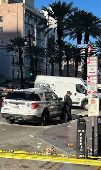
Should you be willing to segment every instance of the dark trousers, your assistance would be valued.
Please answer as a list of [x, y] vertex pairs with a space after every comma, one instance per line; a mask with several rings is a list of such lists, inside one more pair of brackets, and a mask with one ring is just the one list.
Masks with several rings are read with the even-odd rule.
[[68, 120], [69, 122], [72, 118], [71, 117], [71, 106], [67, 105], [66, 106], [67, 110]]

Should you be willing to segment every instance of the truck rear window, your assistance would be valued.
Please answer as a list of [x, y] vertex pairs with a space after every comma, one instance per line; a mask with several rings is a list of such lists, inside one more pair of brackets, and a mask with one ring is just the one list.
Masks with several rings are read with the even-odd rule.
[[25, 100], [36, 101], [40, 101], [40, 97], [36, 94], [32, 94], [20, 93], [8, 93], [6, 97], [6, 99], [10, 99], [21, 100]]

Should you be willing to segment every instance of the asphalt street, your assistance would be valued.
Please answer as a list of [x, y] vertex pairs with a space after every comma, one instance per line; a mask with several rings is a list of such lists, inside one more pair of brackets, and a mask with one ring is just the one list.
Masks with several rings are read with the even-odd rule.
[[[71, 152], [72, 154], [76, 153], [75, 150], [75, 143], [72, 149], [69, 149], [68, 145], [68, 141], [69, 142], [71, 142], [70, 133], [71, 133], [72, 139], [72, 140], [76, 140], [75, 134], [76, 130], [76, 126], [77, 118], [81, 115], [85, 116], [87, 115], [87, 111], [85, 111], [81, 108], [73, 107], [72, 110], [72, 115], [73, 121], [66, 123], [61, 122], [59, 118], [56, 119], [52, 119], [51, 125], [41, 127], [36, 124], [26, 123], [21, 123], [17, 122], [14, 124], [9, 124], [0, 116], [0, 149], [7, 150], [27, 151], [32, 152], [42, 152], [49, 147], [54, 147], [54, 149], [57, 153], [61, 154], [62, 153], [67, 153], [67, 154]], [[35, 170], [68, 170], [75, 169], [90, 170], [95, 170], [99, 167], [88, 166], [68, 164], [63, 163], [47, 162], [27, 160], [21, 160], [10, 159], [0, 158], [0, 170], [22, 170], [26, 169]], [[70, 130], [70, 126], [73, 127], [72, 134]], [[91, 135], [88, 137], [91, 138]]]

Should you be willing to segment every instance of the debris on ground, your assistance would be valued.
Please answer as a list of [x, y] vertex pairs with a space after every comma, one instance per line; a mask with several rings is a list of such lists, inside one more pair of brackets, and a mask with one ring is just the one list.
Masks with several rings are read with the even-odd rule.
[[49, 155], [53, 154], [57, 154], [59, 152], [55, 151], [54, 147], [50, 146], [52, 147], [49, 147], [45, 149], [42, 150], [42, 152], [44, 152], [46, 154], [51, 154]]

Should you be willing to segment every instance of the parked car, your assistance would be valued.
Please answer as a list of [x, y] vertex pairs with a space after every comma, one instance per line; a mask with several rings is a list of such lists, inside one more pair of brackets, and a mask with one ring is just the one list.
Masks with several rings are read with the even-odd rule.
[[5, 97], [7, 95], [7, 91], [6, 91], [2, 89], [0, 89], [0, 98], [3, 97]]
[[48, 89], [34, 88], [29, 88], [31, 89], [16, 90], [8, 92], [7, 96], [6, 97], [2, 102], [1, 114], [3, 118], [5, 118], [8, 123], [14, 123], [16, 120], [21, 121], [27, 121], [36, 122], [40, 125], [46, 125], [52, 117], [53, 118], [57, 117], [59, 116], [61, 120], [65, 120], [66, 119], [66, 115], [64, 107], [64, 103], [61, 98], [58, 98], [56, 94], [52, 91]]

